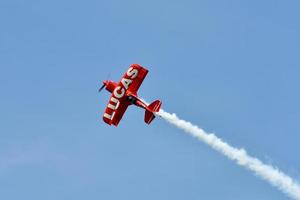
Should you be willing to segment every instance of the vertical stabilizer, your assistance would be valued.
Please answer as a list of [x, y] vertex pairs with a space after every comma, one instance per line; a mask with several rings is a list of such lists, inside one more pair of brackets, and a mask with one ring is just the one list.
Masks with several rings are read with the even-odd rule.
[[158, 112], [159, 112], [161, 105], [162, 104], [161, 101], [157, 100], [155, 101], [149, 105], [148, 106], [145, 112], [145, 117], [144, 119], [145, 123], [150, 124], [153, 120], [155, 118], [155, 114], [153, 113]]

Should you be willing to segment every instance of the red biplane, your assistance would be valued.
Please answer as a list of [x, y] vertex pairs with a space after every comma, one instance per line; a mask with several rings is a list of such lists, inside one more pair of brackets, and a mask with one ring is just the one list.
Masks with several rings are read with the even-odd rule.
[[137, 97], [137, 92], [148, 72], [148, 70], [137, 64], [132, 64], [124, 75], [119, 83], [107, 80], [103, 82], [103, 86], [99, 90], [99, 92], [104, 88], [112, 94], [109, 101], [104, 114], [103, 117], [104, 122], [110, 125], [118, 126], [119, 123], [126, 110], [129, 105], [135, 105], [144, 109], [145, 109], [145, 115], [144, 119], [145, 123], [150, 124], [155, 117], [154, 113], [159, 111], [161, 106], [161, 101], [157, 100], [152, 103], [148, 105]]

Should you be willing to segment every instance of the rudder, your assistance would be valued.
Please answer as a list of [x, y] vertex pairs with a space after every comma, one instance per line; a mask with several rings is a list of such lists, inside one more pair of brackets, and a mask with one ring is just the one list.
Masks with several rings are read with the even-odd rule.
[[145, 123], [149, 124], [154, 120], [155, 116], [154, 112], [155, 114], [155, 112], [159, 112], [161, 105], [162, 104], [161, 101], [157, 100], [155, 101], [149, 105], [148, 106], [145, 112], [145, 117], [144, 119]]

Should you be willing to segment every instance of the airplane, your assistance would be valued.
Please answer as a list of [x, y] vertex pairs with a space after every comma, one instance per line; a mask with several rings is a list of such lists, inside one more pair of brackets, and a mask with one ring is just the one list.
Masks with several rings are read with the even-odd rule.
[[111, 95], [103, 116], [103, 121], [109, 125], [113, 125], [117, 127], [129, 105], [134, 105], [143, 109], [145, 109], [145, 115], [144, 119], [145, 123], [150, 124], [155, 117], [155, 113], [159, 112], [162, 102], [159, 100], [157, 100], [148, 105], [144, 102], [138, 97], [137, 92], [148, 72], [147, 68], [144, 68], [138, 64], [132, 64], [126, 72], [118, 83], [108, 80], [103, 81], [103, 85], [99, 90], [100, 93], [104, 88], [111, 93]]

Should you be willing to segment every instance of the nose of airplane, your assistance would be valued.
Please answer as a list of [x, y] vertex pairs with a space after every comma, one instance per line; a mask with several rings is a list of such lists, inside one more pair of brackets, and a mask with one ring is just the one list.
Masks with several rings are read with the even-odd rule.
[[103, 85], [107, 86], [108, 85], [108, 81], [106, 79], [104, 82], [103, 80]]

